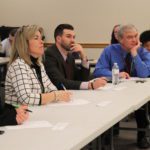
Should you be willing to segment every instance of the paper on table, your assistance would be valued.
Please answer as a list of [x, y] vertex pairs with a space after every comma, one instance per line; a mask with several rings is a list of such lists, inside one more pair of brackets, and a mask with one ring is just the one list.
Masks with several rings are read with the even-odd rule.
[[52, 127], [52, 130], [60, 130], [58, 131], [63, 130], [70, 124], [66, 122], [60, 122], [58, 123]]
[[133, 77], [132, 77], [128, 79], [123, 79], [125, 78], [119, 80], [122, 82], [133, 81], [146, 81], [146, 78]]
[[7, 126], [4, 128], [14, 130], [12, 129], [16, 130], [19, 129], [34, 128], [39, 128], [52, 127], [52, 123], [51, 125], [48, 121], [27, 121], [21, 125], [11, 126]]
[[119, 91], [124, 89], [128, 87], [123, 86], [113, 85], [107, 85], [103, 87], [98, 88], [100, 89], [98, 90], [111, 91]]
[[60, 102], [54, 103], [50, 103], [49, 106], [68, 106], [72, 105], [70, 106], [83, 105], [91, 103], [90, 102], [86, 100], [82, 99], [74, 99], [68, 102], [58, 101]]
[[113, 89], [113, 85], [106, 85], [106, 86], [98, 88], [100, 90], [105, 90], [103, 91], [107, 90], [106, 91], [108, 90], [112, 90]]
[[128, 87], [122, 86], [116, 86], [116, 88], [115, 86], [113, 90], [118, 91], [120, 91]]
[[99, 103], [98, 102], [97, 106], [104, 107], [110, 104], [111, 103], [113, 102], [110, 101], [103, 101]]

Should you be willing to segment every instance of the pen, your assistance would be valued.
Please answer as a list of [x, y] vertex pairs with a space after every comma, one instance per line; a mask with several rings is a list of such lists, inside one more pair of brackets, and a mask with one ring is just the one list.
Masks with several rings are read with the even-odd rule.
[[61, 83], [62, 88], [66, 91], [67, 90], [65, 86], [64, 87], [63, 83]]
[[[31, 110], [27, 109], [24, 110], [27, 112], [33, 112]], [[19, 108], [19, 105], [12, 105], [16, 108]]]
[[31, 110], [27, 109], [25, 109], [25, 111], [29, 112], [33, 112]]

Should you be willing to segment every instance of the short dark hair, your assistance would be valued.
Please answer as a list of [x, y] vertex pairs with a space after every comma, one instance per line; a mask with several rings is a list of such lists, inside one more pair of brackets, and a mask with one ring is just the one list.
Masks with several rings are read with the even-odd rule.
[[61, 36], [63, 34], [63, 30], [66, 29], [70, 30], [74, 30], [74, 27], [72, 25], [68, 24], [61, 24], [57, 26], [54, 32], [54, 35], [55, 41], [57, 36]]
[[144, 31], [143, 33], [141, 33], [140, 37], [140, 41], [143, 45], [147, 42], [150, 41], [150, 30], [148, 30]]

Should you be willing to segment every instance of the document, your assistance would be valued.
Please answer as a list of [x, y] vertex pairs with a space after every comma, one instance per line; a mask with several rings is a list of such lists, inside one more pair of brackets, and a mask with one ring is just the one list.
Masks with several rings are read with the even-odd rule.
[[56, 124], [52, 126], [52, 130], [56, 130], [60, 131], [65, 129], [69, 124], [68, 122], [58, 122], [60, 123], [56, 123]]
[[47, 121], [27, 121], [23, 123], [24, 124], [13, 126], [7, 126], [4, 128], [11, 130], [25, 129], [28, 128], [41, 128], [52, 127], [52, 124]]
[[116, 91], [120, 91], [127, 88], [128, 87], [122, 86], [116, 86], [116, 88], [115, 86], [113, 90]]
[[24, 129], [43, 128], [50, 128], [50, 130], [56, 131], [60, 131], [65, 129], [69, 124], [68, 122], [59, 122], [55, 124], [52, 124], [47, 121], [27, 121], [21, 125], [11, 126], [6, 126], [5, 128], [8, 130], [17, 130]]
[[146, 78], [133, 77], [132, 77], [128, 79], [123, 79], [119, 80], [122, 82], [133, 81], [137, 82], [140, 81], [138, 82], [142, 81], [146, 82], [147, 81]]
[[97, 106], [103, 107], [107, 106], [113, 102], [111, 101], [105, 100], [107, 101], [103, 101], [97, 104]]
[[112, 84], [108, 84], [103, 87], [97, 88], [100, 90], [105, 90], [103, 91], [112, 90], [113, 89], [113, 85]]
[[73, 99], [68, 102], [58, 101], [60, 102], [54, 103], [50, 103], [49, 106], [70, 106], [83, 105], [89, 104], [90, 102], [86, 100], [82, 99]]
[[128, 87], [123, 86], [115, 85], [110, 84], [112, 85], [107, 85], [103, 87], [100, 87], [99, 90], [108, 91], [119, 91], [124, 89]]

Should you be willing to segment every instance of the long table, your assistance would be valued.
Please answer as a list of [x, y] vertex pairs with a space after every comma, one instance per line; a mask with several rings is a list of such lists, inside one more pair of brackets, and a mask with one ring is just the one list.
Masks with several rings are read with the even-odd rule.
[[45, 120], [49, 121], [52, 124], [56, 124], [60, 122], [67, 122], [68, 126], [63, 130], [59, 131], [48, 128], [20, 129], [22, 130], [5, 130], [5, 134], [0, 135], [0, 143], [2, 150], [9, 150], [7, 149], [16, 150], [20, 149], [23, 150], [70, 150], [78, 150], [80, 149], [110, 128], [116, 123], [121, 120], [129, 114], [133, 112], [149, 101], [150, 95], [149, 89], [150, 85], [150, 81], [148, 78], [146, 83], [136, 83], [135, 81], [131, 81], [123, 82], [118, 85], [113, 87], [109, 84], [107, 85], [108, 87], [102, 89], [91, 91], [93, 90], [72, 91], [74, 99], [83, 99], [88, 101], [90, 103], [83, 105], [79, 105], [73, 106], [67, 105], [53, 106], [50, 104], [46, 106], [38, 106], [29, 108], [34, 112], [30, 116], [30, 121]]

